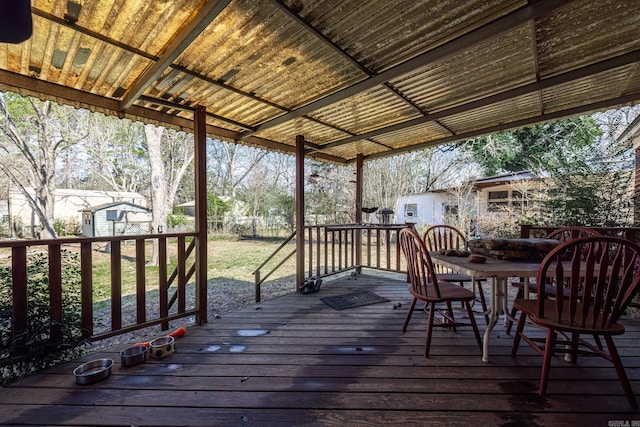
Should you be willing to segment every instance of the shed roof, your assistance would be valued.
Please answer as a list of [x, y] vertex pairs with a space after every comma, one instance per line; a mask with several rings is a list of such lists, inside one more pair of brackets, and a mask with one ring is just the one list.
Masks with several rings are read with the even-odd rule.
[[534, 180], [544, 178], [541, 176], [533, 172], [529, 171], [522, 171], [518, 172], [510, 173], [479, 179], [474, 182], [474, 187], [479, 188], [483, 188], [512, 183], [513, 182]]
[[34, 29], [32, 37], [19, 45], [0, 43], [0, 88], [170, 127], [191, 129], [196, 105], [207, 107], [207, 131], [210, 137], [293, 153], [296, 134], [305, 136], [309, 156], [337, 162], [352, 162], [358, 154], [375, 158], [549, 120], [640, 102], [640, 3], [636, 0], [383, 0], [164, 0], [32, 0]]
[[146, 212], [152, 212], [149, 208], [131, 203], [129, 202], [121, 201], [119, 202], [106, 203], [102, 204], [93, 206], [82, 210], [82, 212], [91, 212], [93, 213], [101, 210], [113, 208], [119, 206], [126, 206], [138, 209], [138, 210]]

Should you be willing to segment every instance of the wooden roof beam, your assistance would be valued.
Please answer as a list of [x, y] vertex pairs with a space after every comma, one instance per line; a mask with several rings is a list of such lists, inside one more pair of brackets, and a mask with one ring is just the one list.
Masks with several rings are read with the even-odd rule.
[[[533, 59], [535, 78], [536, 81], [540, 81], [541, 78], [540, 73], [539, 56], [538, 49], [538, 43], [536, 33], [535, 19], [530, 22], [531, 39]], [[540, 108], [540, 114], [544, 114], [544, 104], [543, 100], [542, 91], [538, 91], [538, 100]]]
[[[76, 108], [83, 108], [137, 121], [143, 121], [159, 124], [164, 126], [189, 132], [193, 132], [193, 120], [134, 105], [126, 111], [120, 111], [118, 101], [38, 79], [0, 69], [0, 90], [7, 90], [15, 92], [23, 96], [31, 96], [39, 99], [65, 103]], [[293, 155], [296, 151], [294, 146], [254, 136], [244, 139], [247, 144], [282, 152]], [[211, 125], [207, 125], [207, 134], [222, 138], [227, 141], [233, 142], [237, 140], [237, 134], [229, 130]], [[311, 157], [339, 164], [346, 164], [346, 159], [325, 153], [313, 153]], [[195, 111], [189, 107], [180, 106], [186, 111]], [[166, 105], [170, 108], [178, 107], [175, 105]], [[154, 102], [147, 98], [147, 102]], [[207, 114], [215, 118], [211, 113]]]
[[153, 65], [146, 70], [127, 92], [120, 103], [120, 109], [125, 110], [132, 106], [136, 99], [140, 97], [146, 88], [150, 86], [172, 63], [198, 36], [222, 11], [230, 2], [230, 0], [209, 0], [198, 13], [194, 19], [172, 40], [165, 51]]

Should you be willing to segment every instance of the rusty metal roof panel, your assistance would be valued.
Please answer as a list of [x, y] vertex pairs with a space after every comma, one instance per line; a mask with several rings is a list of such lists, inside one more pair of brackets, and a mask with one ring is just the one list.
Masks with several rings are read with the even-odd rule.
[[325, 94], [363, 78], [364, 74], [341, 55], [316, 37], [300, 23], [289, 18], [288, 14], [269, 1], [237, 0], [232, 2], [192, 44], [176, 59], [177, 63], [211, 79], [216, 80], [286, 108], [294, 108]]
[[133, 46], [152, 55], [159, 55], [174, 35], [190, 21], [193, 15], [205, 4], [207, 0], [140, 1], [102, 0], [97, 1], [87, 0], [32, 0], [32, 9], [37, 9], [36, 15], [41, 12], [62, 18], [66, 21], [79, 27], [100, 34], [109, 39]]
[[393, 149], [398, 149], [418, 144], [425, 144], [432, 141], [452, 136], [452, 134], [446, 128], [435, 122], [430, 122], [382, 135], [376, 137], [376, 141], [377, 141], [386, 145]]
[[328, 149], [323, 151], [330, 155], [345, 159], [348, 161], [352, 161], [356, 159], [358, 153], [366, 152], [370, 155], [377, 154], [381, 154], [389, 152], [389, 148], [370, 140], [360, 140], [354, 144], [348, 145], [344, 145]]
[[603, 0], [577, 0], [540, 19], [536, 26], [536, 38], [538, 42], [538, 53], [540, 65], [540, 73], [542, 77], [553, 75], [631, 51], [639, 49], [640, 31], [640, 2], [635, 1]]
[[387, 126], [411, 118], [419, 117], [419, 112], [399, 96], [387, 87], [380, 86], [369, 91], [358, 94], [324, 108], [315, 111], [312, 116], [321, 121], [334, 124], [339, 128], [349, 132], [362, 133], [383, 126]]
[[343, 157], [349, 160], [354, 160], [359, 152], [367, 152], [369, 156], [375, 156], [384, 155], [392, 151], [402, 150], [407, 147], [418, 145], [427, 146], [432, 141], [451, 136], [451, 133], [445, 128], [439, 124], [434, 122], [423, 123], [423, 124], [391, 132], [365, 140], [359, 140], [353, 144], [339, 145], [323, 150], [336, 156]]
[[178, 103], [182, 103], [186, 100], [197, 98], [203, 100], [199, 103], [205, 106], [208, 111], [214, 112], [218, 116], [227, 118], [231, 121], [247, 124], [246, 128], [283, 113], [285, 110], [275, 105], [263, 102], [259, 99], [250, 97], [243, 93], [221, 83], [219, 84], [200, 78], [173, 68], [162, 74], [158, 80], [154, 82], [146, 92], [148, 96], [172, 101]]
[[[532, 49], [531, 30], [527, 24], [504, 33], [501, 37], [476, 45], [423, 67], [411, 74], [390, 82], [393, 86], [406, 95], [427, 112], [439, 111], [460, 103], [468, 102], [535, 81], [535, 64], [532, 58]], [[492, 61], [480, 61], [479, 58], [492, 58]]]
[[496, 18], [506, 14], [527, 2], [523, 0], [452, 0], [444, 2], [440, 0], [400, 0], [394, 1], [380, 0], [366, 1], [356, 0], [302, 1], [288, 0], [286, 4], [299, 11], [300, 15], [319, 29], [330, 38], [338, 41], [341, 47], [369, 70], [378, 71], [418, 53], [442, 44], [459, 34], [481, 26]]
[[445, 126], [450, 129], [457, 135], [475, 131], [482, 131], [486, 129], [493, 133], [492, 127], [496, 124], [503, 120], [507, 122], [513, 122], [539, 114], [540, 107], [539, 96], [534, 93], [493, 104], [489, 106], [468, 111], [464, 113], [453, 115], [439, 121]]
[[556, 86], [551, 90], [546, 90], [542, 92], [542, 96], [544, 107], [546, 112], [555, 112], [574, 108], [582, 104], [586, 101], [590, 104], [594, 104], [594, 110], [600, 109], [599, 103], [607, 99], [612, 93], [619, 96], [626, 94], [632, 88], [637, 92], [640, 85], [640, 68], [636, 65], [630, 65], [617, 69], [610, 70], [594, 75]]
[[323, 145], [322, 153], [351, 160], [359, 153], [366, 157], [465, 137], [640, 101], [640, 3], [635, 0], [402, 0], [395, 1], [323, 0], [32, 0], [34, 29], [32, 38], [18, 45], [0, 43], [0, 88], [134, 119], [188, 130], [196, 104], [206, 107], [209, 134], [269, 149], [292, 150], [296, 135], [302, 133], [309, 142]]
[[349, 136], [350, 135], [338, 129], [333, 128], [314, 120], [304, 118], [300, 118], [268, 130], [256, 133], [257, 136], [287, 144], [295, 144], [295, 139], [297, 135], [304, 135], [306, 140], [315, 144], [322, 144]]
[[[30, 42], [32, 47], [28, 59], [30, 73], [40, 78], [95, 94], [118, 98], [151, 63], [154, 56], [159, 54], [176, 31], [187, 22], [199, 3], [186, 0], [167, 2], [129, 2], [111, 1], [92, 1], [78, 2], [61, 0], [53, 1], [33, 0], [32, 5], [34, 12], [34, 33]], [[129, 50], [121, 48], [118, 44], [130, 46], [147, 53], [149, 57], [138, 55]], [[101, 38], [93, 37], [92, 32], [99, 33]], [[75, 26], [81, 27], [83, 32], [75, 31]]]

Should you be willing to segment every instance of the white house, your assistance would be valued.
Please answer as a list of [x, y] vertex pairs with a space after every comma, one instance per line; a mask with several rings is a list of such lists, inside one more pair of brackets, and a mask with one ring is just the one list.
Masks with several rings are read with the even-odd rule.
[[485, 215], [489, 213], [509, 212], [512, 211], [521, 212], [527, 205], [531, 205], [537, 201], [538, 194], [545, 185], [544, 179], [534, 173], [527, 171], [521, 171], [480, 179], [474, 182], [474, 189], [476, 193], [478, 215]]
[[[473, 189], [465, 203], [470, 203], [476, 216], [494, 212], [503, 212], [505, 207], [519, 208], [526, 201], [525, 196], [526, 191], [531, 192], [539, 178], [536, 174], [526, 171], [479, 179], [473, 183]], [[458, 210], [460, 202], [455, 200], [454, 191], [438, 190], [430, 192], [420, 193], [399, 197], [396, 206], [397, 223], [415, 223], [417, 227], [441, 224], [445, 223], [445, 214], [455, 214]]]
[[[55, 189], [54, 220], [74, 221], [78, 224], [82, 224], [82, 211], [98, 206], [110, 203], [125, 202], [144, 207], [148, 206], [146, 198], [137, 192], [124, 192], [89, 190]], [[8, 196], [8, 215], [10, 223], [15, 230], [23, 230], [27, 234], [31, 234], [31, 229], [40, 226], [40, 222], [23, 193], [18, 190], [10, 190]], [[35, 198], [35, 191], [31, 188], [26, 189]]]
[[397, 223], [415, 223], [416, 226], [441, 224], [444, 223], [444, 218], [447, 199], [447, 194], [440, 192], [427, 192], [398, 197], [395, 210]]

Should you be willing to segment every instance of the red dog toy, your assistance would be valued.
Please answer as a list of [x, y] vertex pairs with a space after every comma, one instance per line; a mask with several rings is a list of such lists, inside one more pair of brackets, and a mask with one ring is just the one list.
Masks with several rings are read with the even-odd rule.
[[[186, 328], [184, 327], [180, 327], [175, 330], [175, 331], [168, 334], [165, 336], [176, 338], [182, 336], [186, 333]], [[146, 342], [136, 343], [132, 345], [134, 346], [139, 346], [150, 347], [150, 341]]]

